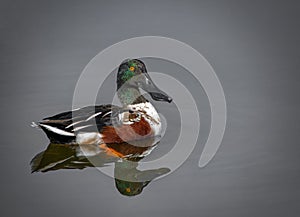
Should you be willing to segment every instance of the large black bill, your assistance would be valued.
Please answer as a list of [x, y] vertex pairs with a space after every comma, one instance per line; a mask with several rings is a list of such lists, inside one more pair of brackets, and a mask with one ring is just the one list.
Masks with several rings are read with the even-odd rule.
[[160, 101], [172, 102], [172, 98], [170, 97], [164, 92], [157, 87], [156, 86], [153, 82], [149, 77], [145, 78], [147, 79], [145, 83], [143, 82], [142, 86], [140, 87], [143, 89], [147, 92], [149, 93], [153, 100]]
[[149, 93], [153, 100], [160, 101], [165, 101], [170, 103], [172, 102], [172, 98], [170, 97], [166, 94], [161, 91], [162, 92], [149, 92]]

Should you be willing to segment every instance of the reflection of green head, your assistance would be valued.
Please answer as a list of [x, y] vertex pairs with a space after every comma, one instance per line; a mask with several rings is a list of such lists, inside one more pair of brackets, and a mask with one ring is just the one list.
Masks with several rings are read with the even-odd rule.
[[147, 170], [141, 171], [137, 169], [138, 163], [139, 162], [126, 161], [125, 159], [124, 161], [115, 163], [115, 168], [114, 172], [115, 178], [115, 183], [116, 187], [121, 194], [127, 196], [134, 196], [140, 194], [143, 190], [152, 180], [169, 172], [170, 172], [170, 169], [166, 168], [162, 168], [150, 170]]
[[150, 182], [151, 181], [141, 182], [133, 182], [125, 181], [117, 179], [115, 179], [115, 181], [116, 187], [121, 194], [127, 196], [134, 196], [140, 194], [142, 192], [143, 188], [147, 186]]

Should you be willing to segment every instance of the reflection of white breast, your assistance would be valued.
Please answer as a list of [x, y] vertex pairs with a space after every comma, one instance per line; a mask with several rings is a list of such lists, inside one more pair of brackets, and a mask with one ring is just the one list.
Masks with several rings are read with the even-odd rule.
[[150, 125], [153, 131], [155, 136], [156, 136], [160, 135], [162, 127], [160, 118], [156, 110], [153, 105], [149, 102], [145, 102], [147, 103], [141, 103], [132, 105], [128, 105], [128, 108], [134, 111], [139, 111], [141, 114]]

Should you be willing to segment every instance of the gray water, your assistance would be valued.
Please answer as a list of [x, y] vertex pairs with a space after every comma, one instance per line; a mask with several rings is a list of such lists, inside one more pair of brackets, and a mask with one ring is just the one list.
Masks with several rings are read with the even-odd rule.
[[[251, 2], [247, 1], [175, 1], [163, 3], [159, 1], [100, 2], [70, 1], [2, 1], [1, 8], [0, 62], [1, 130], [1, 214], [5, 216], [168, 216], [299, 216], [300, 189], [299, 132], [299, 33], [299, 4], [294, 2], [268, 1]], [[213, 160], [204, 169], [197, 168], [198, 160], [209, 131], [210, 115], [206, 97], [198, 83], [183, 75], [181, 69], [176, 66], [154, 60], [147, 60], [146, 65], [153, 71], [172, 72], [199, 92], [198, 104], [201, 117], [201, 131], [197, 146], [188, 159], [180, 168], [164, 178], [149, 183], [139, 195], [132, 197], [123, 196], [116, 188], [115, 180], [88, 166], [83, 169], [58, 169], [54, 171], [31, 173], [30, 161], [39, 153], [45, 150], [49, 143], [43, 132], [30, 127], [30, 122], [71, 108], [73, 92], [78, 78], [85, 65], [101, 50], [121, 40], [141, 35], [160, 35], [174, 38], [189, 44], [205, 56], [214, 68], [223, 86], [226, 97], [228, 110], [228, 120], [225, 135], [221, 146]], [[149, 157], [151, 159], [161, 156], [172, 148], [180, 124], [175, 106], [156, 102], [157, 109], [171, 122], [162, 141]], [[109, 97], [115, 87], [112, 73], [104, 95]], [[103, 104], [105, 100], [100, 92], [98, 101]], [[109, 72], [99, 72], [99, 76], [107, 76]]]

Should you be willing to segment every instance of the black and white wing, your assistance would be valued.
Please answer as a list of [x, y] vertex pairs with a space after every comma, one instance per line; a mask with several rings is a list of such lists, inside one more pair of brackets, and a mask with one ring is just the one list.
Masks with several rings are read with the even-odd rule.
[[64, 112], [50, 117], [45, 118], [41, 121], [35, 124], [44, 130], [51, 142], [66, 143], [74, 143], [76, 138], [76, 134], [80, 132], [99, 132], [104, 126], [108, 126], [112, 125], [114, 120], [118, 119], [119, 115], [124, 109], [118, 106], [112, 105], [102, 105], [98, 106], [90, 106], [75, 110], [71, 111]]

